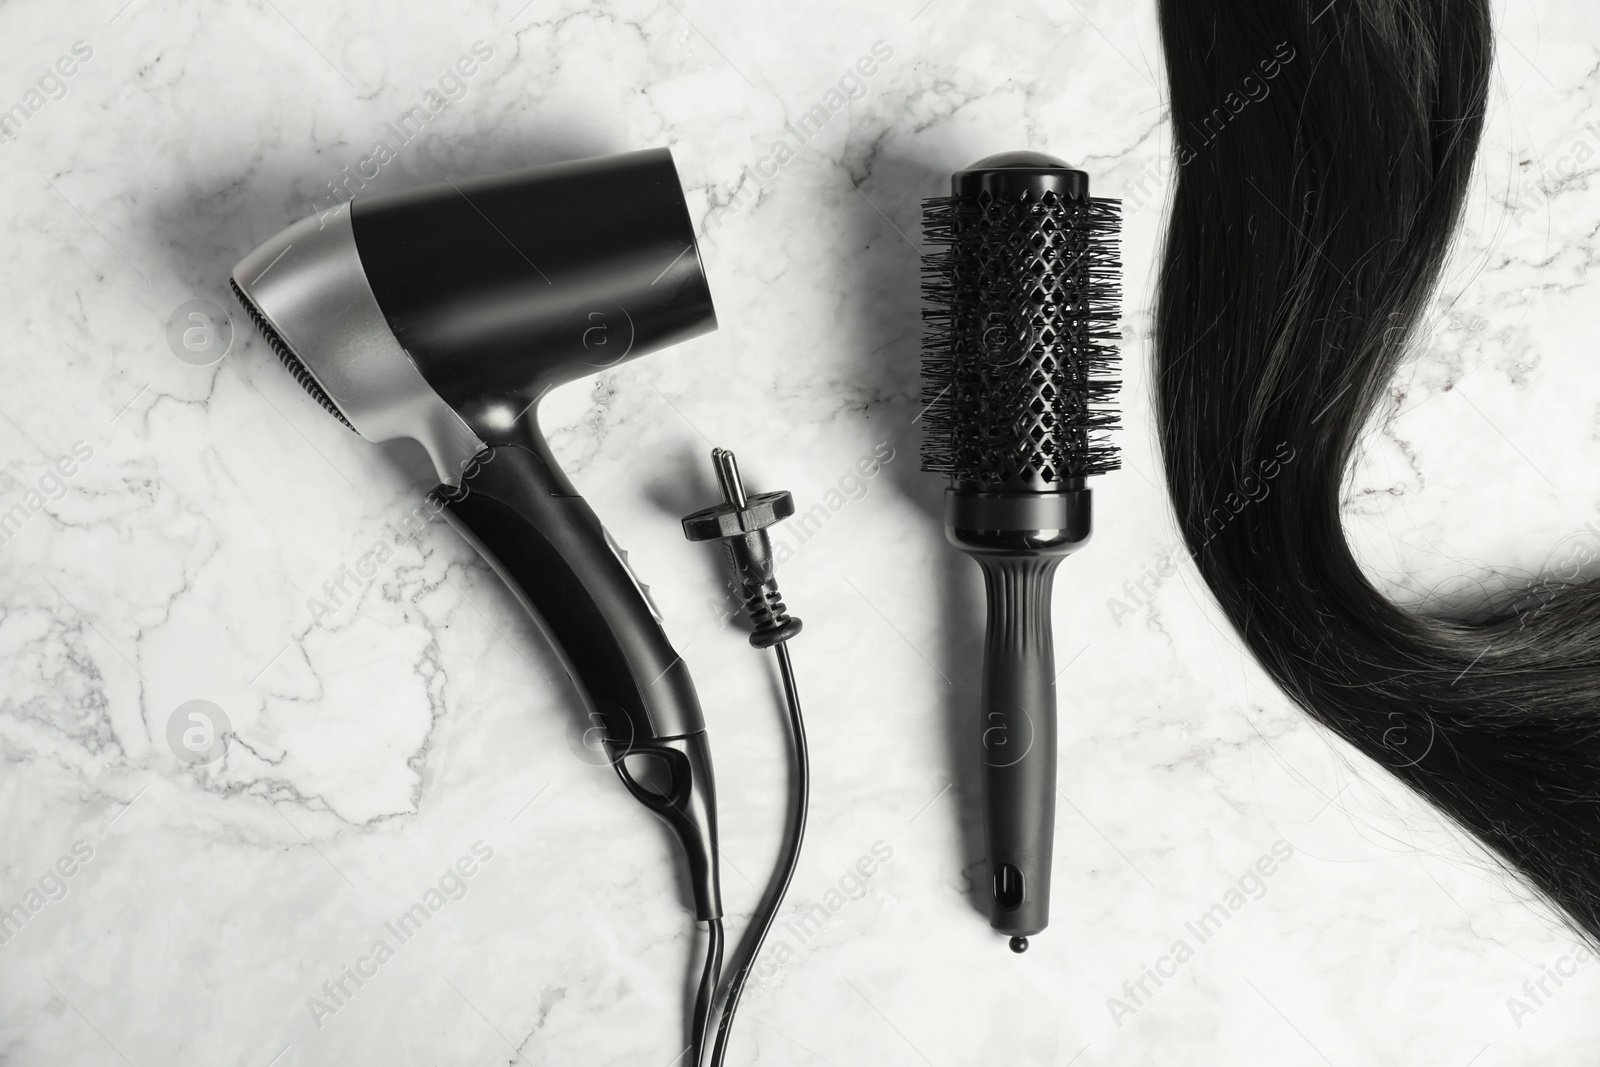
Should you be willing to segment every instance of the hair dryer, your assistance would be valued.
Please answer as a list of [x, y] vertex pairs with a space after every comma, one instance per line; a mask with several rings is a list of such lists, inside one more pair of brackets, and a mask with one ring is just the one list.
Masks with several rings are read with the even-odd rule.
[[[565, 163], [357, 200], [333, 216], [306, 219], [284, 230], [243, 259], [232, 273], [235, 292], [275, 352], [301, 385], [333, 415], [371, 442], [412, 437], [426, 447], [438, 471], [447, 519], [501, 576], [555, 648], [628, 791], [672, 826], [687, 855], [697, 919], [720, 919], [714, 783], [701, 710], [687, 667], [671, 646], [650, 601], [595, 515], [553, 460], [536, 421], [537, 403], [552, 387], [715, 329], [715, 314], [671, 152], [658, 149]], [[635, 776], [623, 756], [651, 756], [658, 774]]]

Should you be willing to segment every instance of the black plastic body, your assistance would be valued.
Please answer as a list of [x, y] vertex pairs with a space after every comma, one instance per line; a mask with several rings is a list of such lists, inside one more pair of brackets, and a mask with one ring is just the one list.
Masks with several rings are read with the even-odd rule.
[[[717, 821], [714, 779], [707, 735], [702, 731], [682, 737], [653, 739], [632, 744], [626, 752], [620, 746], [610, 745], [613, 766], [630, 794], [662, 818], [674, 832], [685, 852], [697, 920], [706, 921], [722, 918], [717, 841]], [[647, 756], [662, 764], [666, 772], [664, 786], [659, 790], [635, 778], [627, 765], [626, 756]]]
[[[453, 488], [441, 486], [449, 520], [500, 574], [551, 641], [595, 721], [602, 725], [613, 764], [633, 795], [666, 819], [686, 848], [699, 919], [719, 917], [714, 787], [701, 710], [686, 666], [669, 643], [646, 597], [588, 506], [553, 460], [537, 423], [537, 404], [552, 388], [715, 329], [715, 314], [679, 179], [669, 150], [656, 149], [545, 166], [355, 200], [350, 222], [361, 265], [388, 326], [427, 383], [486, 445]], [[672, 773], [663, 793], [633, 779], [625, 757], [651, 754]]]
[[978, 561], [985, 579], [988, 612], [980, 712], [981, 778], [990, 921], [995, 930], [1021, 938], [1043, 931], [1049, 920], [1057, 764], [1057, 701], [1051, 617], [1053, 578], [1062, 558], [1086, 544], [1092, 530], [1091, 493], [1081, 487], [1058, 493], [994, 493], [952, 488], [946, 495], [947, 539]]
[[785, 490], [755, 495], [743, 503], [725, 502], [694, 513], [681, 520], [685, 536], [690, 541], [720, 540], [724, 546], [734, 586], [752, 621], [751, 646], [762, 650], [784, 642], [801, 633], [803, 621], [788, 615], [775, 578], [775, 559], [767, 527], [794, 515], [793, 496]]
[[978, 727], [990, 921], [1020, 953], [1049, 920], [1057, 767], [1057, 702], [1051, 614], [1053, 579], [1062, 559], [1089, 540], [1092, 519], [1086, 476], [1115, 468], [1115, 450], [1105, 436], [1118, 420], [1108, 401], [1116, 391], [1114, 338], [1118, 307], [1115, 203], [1091, 198], [1088, 174], [1040, 152], [1009, 152], [985, 158], [951, 177], [951, 196], [924, 201], [924, 235], [939, 251], [924, 259], [924, 470], [949, 475], [945, 521], [947, 538], [977, 561], [985, 578], [988, 618]]
[[991, 157], [952, 177], [952, 196], [924, 201], [924, 237], [936, 251], [924, 258], [923, 417], [922, 467], [985, 491], [1054, 492], [1073, 479], [1115, 468], [1115, 452], [1106, 435], [1119, 421], [1110, 400], [1116, 391], [1114, 338], [1120, 313], [1114, 235], [1121, 222], [1114, 202], [1091, 198], [1088, 175], [1041, 154], [1022, 152]]
[[1012, 200], [1025, 195], [1036, 198], [1049, 191], [1066, 198], [1081, 199], [1089, 196], [1089, 177], [1086, 172], [1071, 168], [1061, 160], [1043, 153], [1018, 151], [994, 155], [979, 161], [969, 168], [952, 174], [952, 196], [960, 198], [978, 198], [986, 194], [999, 199]]
[[716, 318], [680, 182], [669, 150], [654, 149], [551, 165], [353, 201], [351, 222], [363, 269], [391, 329], [430, 385], [486, 443], [502, 443], [550, 388], [716, 329]]
[[494, 446], [481, 453], [456, 490], [436, 490], [447, 502], [448, 517], [458, 523], [508, 582], [549, 639], [603, 727], [608, 741], [620, 745], [697, 733], [706, 726], [687, 667], [671, 645], [630, 572], [607, 541], [599, 520], [583, 498], [562, 492], [544, 460], [520, 446]]
[[[519, 445], [499, 445], [481, 452], [456, 488], [440, 487], [434, 491], [446, 501], [446, 518], [497, 571], [552, 644], [594, 721], [601, 723], [613, 764], [632, 793], [671, 824], [687, 852], [699, 919], [721, 916], [716, 851], [715, 793], [700, 707], [687, 667], [671, 645], [631, 572], [612, 548], [591, 508], [534, 451]], [[632, 778], [624, 757], [635, 754], [655, 756], [672, 771], [664, 794]]]

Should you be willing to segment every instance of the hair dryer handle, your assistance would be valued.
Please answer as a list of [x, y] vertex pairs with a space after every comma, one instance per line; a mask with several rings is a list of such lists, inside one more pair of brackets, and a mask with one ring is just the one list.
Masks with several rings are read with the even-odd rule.
[[[688, 853], [699, 918], [721, 916], [717, 877], [714, 789], [701, 709], [685, 663], [673, 649], [640, 586], [611, 543], [594, 512], [541, 455], [519, 444], [487, 447], [474, 458], [456, 489], [442, 486], [434, 491], [445, 501], [447, 519], [495, 569], [548, 638], [582, 698], [591, 721], [601, 728], [614, 766], [632, 794], [671, 824]], [[622, 758], [630, 754], [651, 755], [671, 779], [661, 789], [635, 779]]]

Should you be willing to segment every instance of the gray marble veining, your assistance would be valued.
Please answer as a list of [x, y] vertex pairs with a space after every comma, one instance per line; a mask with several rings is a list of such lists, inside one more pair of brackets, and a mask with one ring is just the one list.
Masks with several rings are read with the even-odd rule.
[[[0, 1061], [9, 1065], [670, 1064], [681, 1047], [686, 976], [698, 949], [667, 836], [583, 747], [576, 701], [554, 657], [490, 571], [422, 505], [431, 470], [418, 448], [365, 445], [299, 392], [226, 293], [231, 264], [284, 225], [364, 193], [655, 144], [672, 146], [699, 226], [721, 331], [558, 391], [542, 414], [560, 460], [626, 549], [693, 670], [713, 733], [730, 909], [746, 916], [773, 857], [782, 814], [780, 723], [769, 666], [726, 619], [719, 561], [681, 537], [677, 517], [714, 500], [706, 452], [735, 447], [753, 489], [788, 488], [817, 521], [785, 533], [784, 590], [808, 628], [795, 646], [815, 762], [811, 837], [785, 913], [740, 1016], [734, 1064], [1442, 1064], [1580, 1063], [1600, 1049], [1596, 968], [1548, 913], [1430, 812], [1291, 708], [1245, 657], [1175, 544], [1152, 447], [1148, 345], [1151, 280], [1173, 165], [1153, 7], [1118, 3], [568, 2], [422, 3], [13, 0], [0, 8], [0, 337]], [[983, 625], [977, 569], [943, 542], [937, 481], [916, 470], [919, 202], [977, 157], [1026, 146], [1070, 159], [1126, 204], [1126, 470], [1097, 481], [1098, 534], [1057, 581], [1063, 768], [1053, 923], [1024, 958], [1007, 952], [970, 896], [981, 853], [970, 729]], [[1600, 520], [1600, 380], [1592, 356], [1600, 161], [1600, 13], [1576, 0], [1497, 3], [1499, 66], [1476, 189], [1447, 282], [1347, 489], [1348, 528], [1377, 582], [1401, 600], [1453, 597], [1533, 572]], [[208, 745], [191, 701], [220, 709], [230, 725], [216, 761], [180, 762], [172, 738]], [[227, 327], [183, 310], [197, 300], [227, 309]]]

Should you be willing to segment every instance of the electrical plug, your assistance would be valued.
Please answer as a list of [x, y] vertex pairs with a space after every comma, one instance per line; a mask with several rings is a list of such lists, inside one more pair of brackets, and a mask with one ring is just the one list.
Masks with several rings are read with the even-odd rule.
[[802, 620], [789, 616], [781, 598], [775, 576], [775, 561], [767, 528], [794, 514], [794, 503], [790, 492], [778, 491], [746, 496], [733, 452], [714, 447], [711, 455], [724, 502], [686, 516], [682, 521], [685, 537], [692, 542], [719, 540], [725, 548], [736, 590], [752, 620], [751, 645], [762, 650], [785, 642], [802, 631]]

